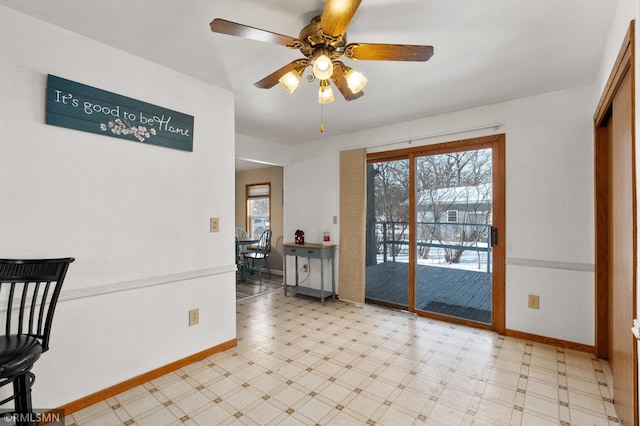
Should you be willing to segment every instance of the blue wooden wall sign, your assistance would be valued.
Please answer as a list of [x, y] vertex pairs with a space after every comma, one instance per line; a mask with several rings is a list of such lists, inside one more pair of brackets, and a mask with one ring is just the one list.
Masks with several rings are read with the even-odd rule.
[[193, 152], [193, 135], [194, 117], [186, 114], [164, 108], [48, 74], [46, 109], [46, 123], [54, 125], [99, 134]]

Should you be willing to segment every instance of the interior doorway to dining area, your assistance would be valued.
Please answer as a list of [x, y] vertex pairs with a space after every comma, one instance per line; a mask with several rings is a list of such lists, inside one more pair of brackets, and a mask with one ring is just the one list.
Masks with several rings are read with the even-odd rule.
[[246, 244], [236, 242], [236, 263], [238, 268], [236, 286], [236, 298], [239, 299], [269, 292], [282, 287], [283, 219], [283, 168], [278, 166], [267, 166], [254, 163], [248, 167], [236, 168], [235, 179], [235, 215], [236, 241], [239, 234], [246, 238]]

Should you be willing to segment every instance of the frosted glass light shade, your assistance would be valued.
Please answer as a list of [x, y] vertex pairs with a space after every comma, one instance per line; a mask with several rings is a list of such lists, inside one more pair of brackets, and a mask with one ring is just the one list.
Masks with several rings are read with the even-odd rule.
[[279, 82], [282, 87], [290, 94], [293, 94], [298, 87], [303, 73], [297, 70], [292, 70], [280, 77]]
[[321, 104], [329, 104], [335, 101], [333, 91], [327, 80], [323, 80], [320, 84], [319, 92], [318, 97], [318, 102]]
[[314, 61], [313, 68], [313, 73], [316, 78], [320, 80], [326, 80], [332, 76], [333, 72], [333, 65], [328, 55], [322, 52]]
[[366, 77], [361, 73], [352, 69], [350, 69], [346, 72], [345, 77], [347, 81], [347, 84], [352, 93], [356, 94], [363, 90], [367, 82]]

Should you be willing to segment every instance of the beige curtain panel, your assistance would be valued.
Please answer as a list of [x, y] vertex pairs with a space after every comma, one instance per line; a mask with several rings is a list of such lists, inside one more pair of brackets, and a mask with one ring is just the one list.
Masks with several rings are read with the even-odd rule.
[[346, 300], [358, 303], [364, 303], [365, 293], [365, 255], [366, 187], [366, 149], [355, 149], [357, 150], [341, 151], [340, 156], [340, 213], [339, 270], [339, 295], [341, 300]]

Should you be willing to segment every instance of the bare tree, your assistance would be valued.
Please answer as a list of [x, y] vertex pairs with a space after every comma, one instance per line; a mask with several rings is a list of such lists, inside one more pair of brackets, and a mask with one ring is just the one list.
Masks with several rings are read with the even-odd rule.
[[418, 228], [419, 237], [424, 238], [426, 243], [420, 253], [424, 257], [428, 256], [428, 250], [435, 240], [439, 245], [444, 246], [445, 262], [458, 263], [467, 246], [477, 245], [482, 239], [487, 237], [487, 226], [490, 222], [491, 184], [491, 150], [466, 151], [418, 158], [416, 172], [418, 196], [417, 203], [421, 210], [422, 224]]
[[[403, 241], [407, 239], [408, 224], [407, 220], [408, 216], [408, 164], [408, 160], [399, 160], [395, 161], [377, 163], [373, 165], [376, 171], [374, 179], [375, 205], [375, 210], [376, 220], [384, 222], [382, 231], [387, 233], [381, 237], [388, 241]], [[402, 245], [393, 243], [387, 246], [392, 255], [397, 255], [401, 249]]]
[[[446, 262], [458, 263], [467, 246], [478, 246], [480, 242], [487, 239], [488, 226], [491, 222], [491, 199], [492, 158], [490, 148], [419, 157], [415, 162], [416, 196], [416, 238], [418, 242], [418, 256], [428, 259], [431, 246], [443, 247]], [[396, 254], [407, 243], [409, 202], [409, 160], [398, 160], [369, 164], [368, 169], [368, 203], [367, 220], [369, 228], [367, 232], [368, 244], [372, 248], [373, 236], [390, 244], [384, 244], [391, 254]], [[376, 230], [371, 223], [376, 223], [380, 226]]]

